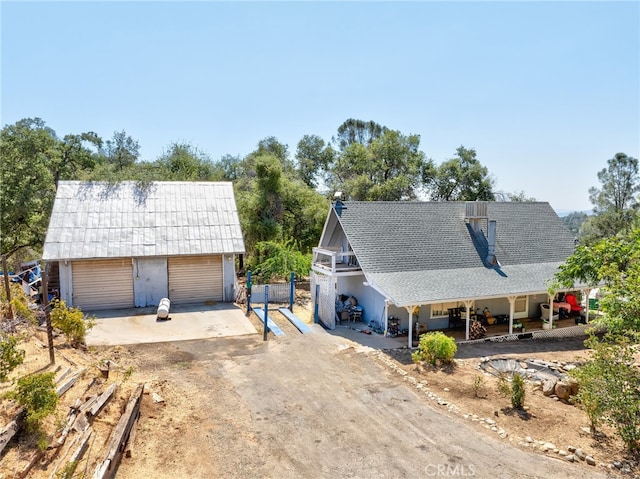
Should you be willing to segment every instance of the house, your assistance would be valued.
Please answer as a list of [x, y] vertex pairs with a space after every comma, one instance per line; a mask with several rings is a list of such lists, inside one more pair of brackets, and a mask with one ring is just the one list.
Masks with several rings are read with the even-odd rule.
[[233, 301], [236, 281], [235, 256], [244, 253], [244, 244], [232, 184], [228, 182], [153, 182], [145, 184], [127, 181], [119, 183], [60, 181], [58, 187], [43, 250], [43, 261], [59, 266], [59, 297], [69, 304], [87, 310], [156, 306], [163, 297], [169, 297], [173, 304], [199, 303], [209, 301]]
[[515, 319], [540, 317], [541, 305], [550, 301], [548, 290], [559, 265], [574, 252], [574, 238], [548, 203], [540, 202], [367, 202], [337, 201], [330, 208], [318, 247], [313, 250], [312, 285], [319, 285], [319, 316], [325, 327], [334, 328], [339, 317], [335, 315], [337, 296], [355, 296], [366, 322], [387, 332], [389, 318], [393, 317], [400, 331], [405, 330], [412, 346], [412, 336], [424, 331], [449, 328], [452, 317], [461, 319], [468, 339], [470, 319], [474, 312], [487, 310], [509, 322], [510, 333]]

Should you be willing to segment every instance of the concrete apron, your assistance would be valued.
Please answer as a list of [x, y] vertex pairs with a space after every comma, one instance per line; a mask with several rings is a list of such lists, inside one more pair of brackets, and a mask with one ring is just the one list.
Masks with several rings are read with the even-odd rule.
[[171, 306], [169, 320], [156, 320], [157, 307], [100, 311], [86, 313], [96, 317], [97, 323], [87, 334], [86, 341], [87, 346], [106, 346], [174, 341], [245, 335], [258, 333], [250, 322], [245, 316], [244, 311], [232, 304], [224, 303], [210, 305], [202, 304]]

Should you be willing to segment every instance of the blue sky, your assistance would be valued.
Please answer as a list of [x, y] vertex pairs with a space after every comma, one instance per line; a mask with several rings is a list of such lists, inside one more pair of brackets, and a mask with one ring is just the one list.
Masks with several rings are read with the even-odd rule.
[[140, 143], [142, 159], [153, 160], [173, 141], [188, 141], [217, 161], [223, 154], [247, 155], [263, 137], [275, 136], [293, 152], [304, 134], [316, 134], [328, 141], [346, 118], [370, 119], [400, 132], [421, 134], [421, 149], [437, 163], [452, 157], [460, 144], [477, 150], [478, 158], [496, 179], [496, 190], [523, 192], [560, 210], [589, 210], [588, 187], [598, 185], [597, 173], [617, 151], [640, 157], [640, 2], [418, 2], [404, 3], [332, 2], [248, 3], [205, 2], [183, 3], [160, 2], [2, 2], [1, 121], [3, 126], [27, 117], [40, 117], [61, 136], [93, 130], [106, 139], [123, 129]]

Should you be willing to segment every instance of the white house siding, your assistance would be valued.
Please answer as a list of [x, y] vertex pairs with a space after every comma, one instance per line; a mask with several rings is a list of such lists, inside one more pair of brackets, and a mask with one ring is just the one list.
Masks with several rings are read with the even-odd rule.
[[131, 258], [120, 258], [116, 259], [92, 260], [72, 261], [72, 305], [89, 311], [94, 310], [127, 308], [134, 307], [133, 271]]
[[181, 304], [200, 303], [208, 301], [223, 301], [223, 272], [221, 255], [205, 255], [201, 256], [180, 256], [168, 258], [168, 271], [169, 297], [173, 304]]

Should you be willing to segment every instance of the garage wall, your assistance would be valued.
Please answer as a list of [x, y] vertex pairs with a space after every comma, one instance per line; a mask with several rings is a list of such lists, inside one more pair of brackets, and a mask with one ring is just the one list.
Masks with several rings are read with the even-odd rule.
[[72, 305], [87, 310], [130, 308], [134, 306], [133, 271], [131, 258], [122, 258], [118, 259], [74, 261], [72, 265]]
[[216, 255], [204, 256], [195, 256], [173, 257], [168, 258], [168, 268], [169, 298], [173, 304], [180, 304], [201, 303], [207, 301], [223, 301], [223, 288], [222, 255]]

